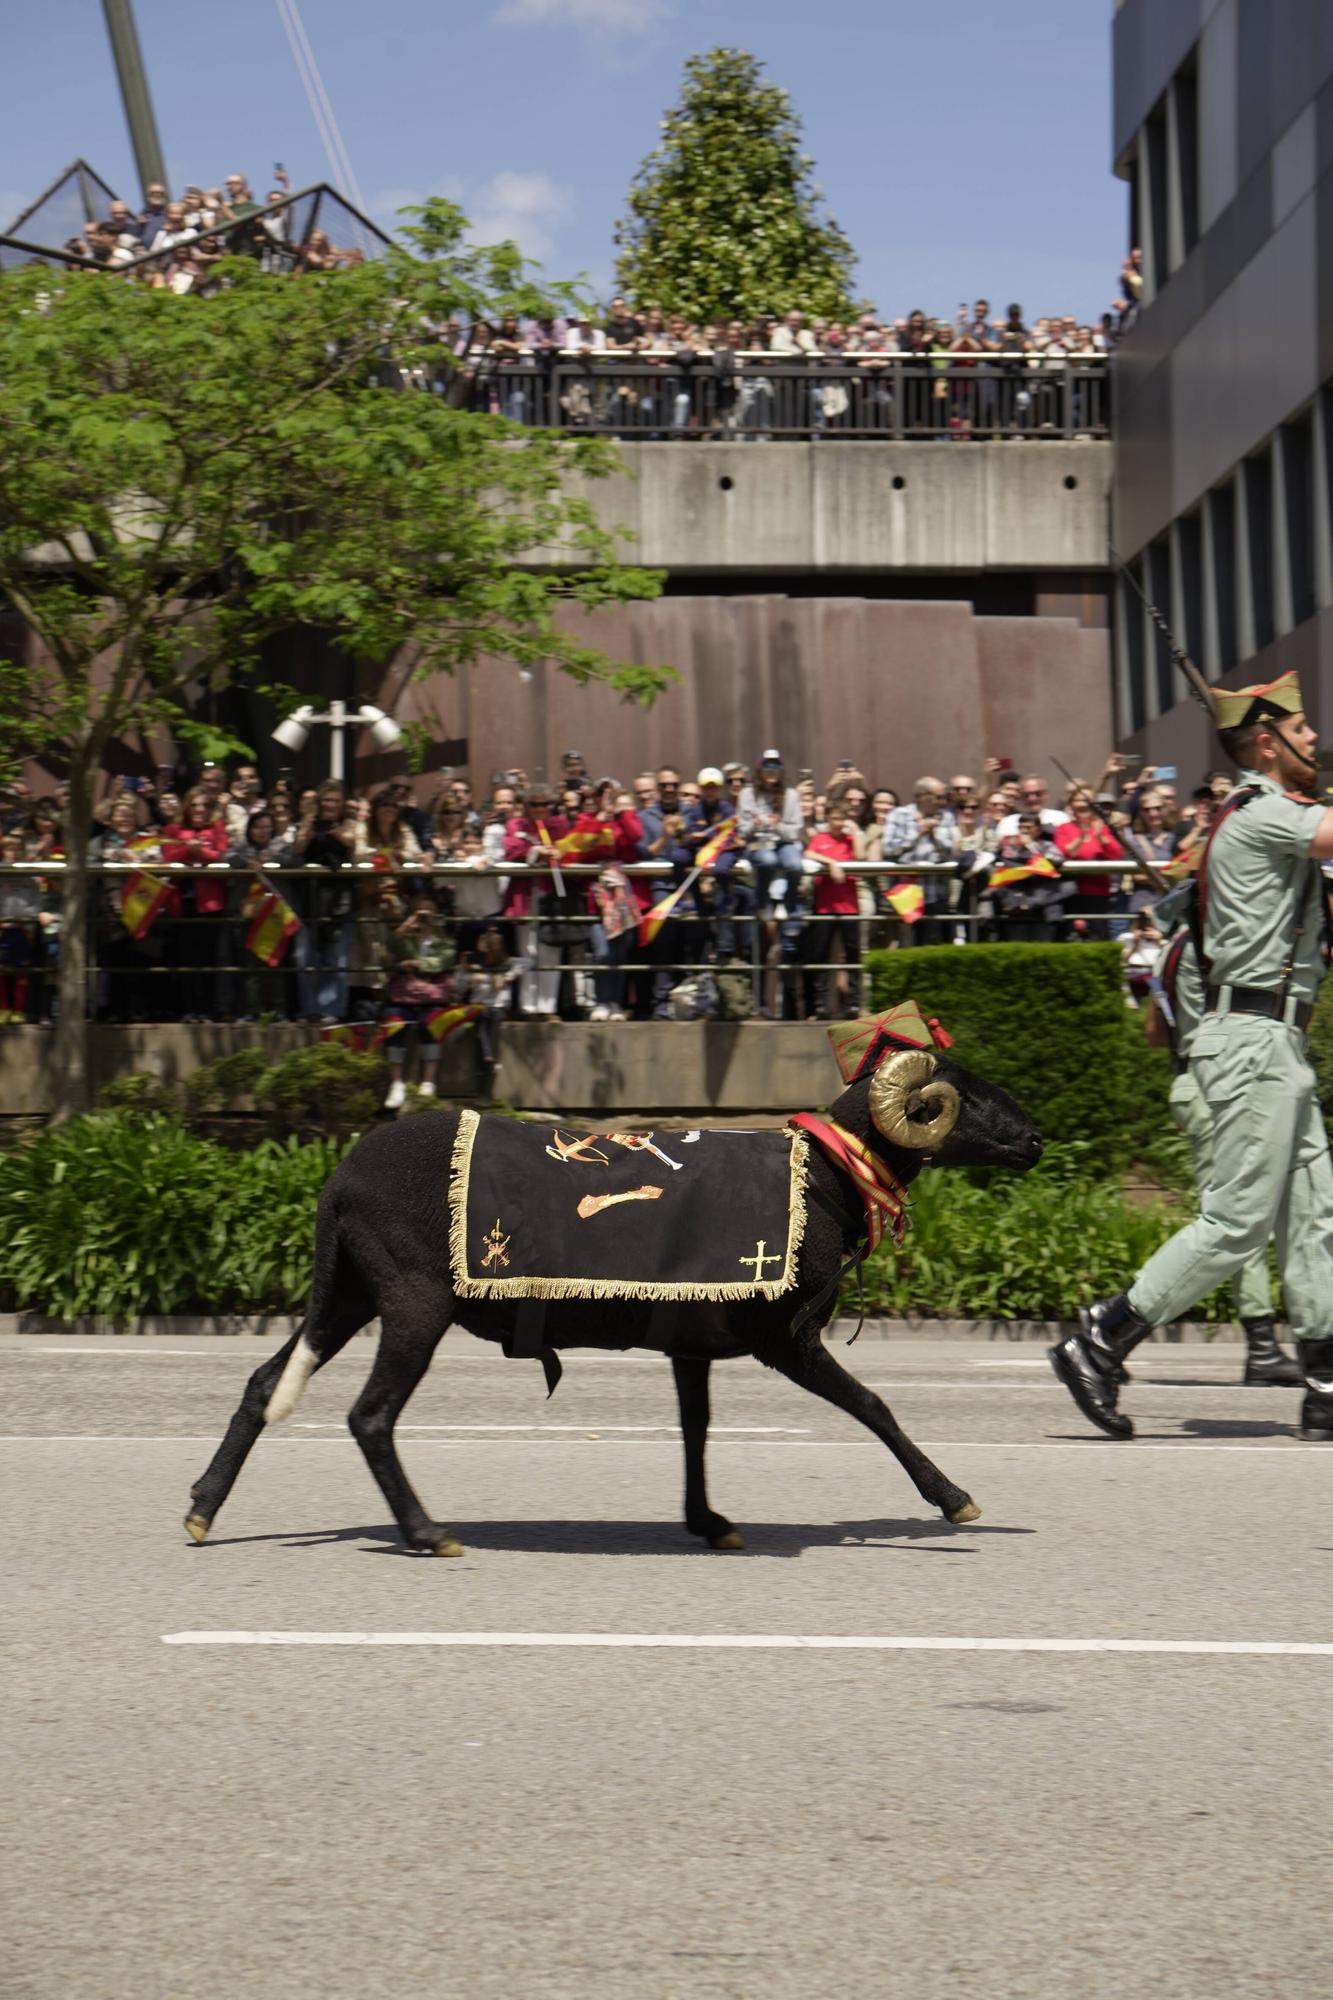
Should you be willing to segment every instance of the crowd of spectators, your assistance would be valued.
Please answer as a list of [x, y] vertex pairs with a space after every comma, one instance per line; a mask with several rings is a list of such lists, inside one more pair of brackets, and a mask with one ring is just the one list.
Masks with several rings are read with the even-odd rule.
[[[1119, 294], [1093, 323], [1063, 312], [1028, 319], [1017, 302], [998, 313], [984, 297], [960, 305], [951, 319], [916, 309], [896, 318], [867, 309], [844, 321], [790, 310], [702, 322], [616, 297], [604, 313], [538, 319], [448, 320], [426, 331], [442, 352], [439, 366], [407, 370], [409, 382], [515, 421], [576, 429], [592, 426], [676, 437], [728, 434], [761, 438], [774, 431], [897, 428], [963, 437], [1105, 427], [1108, 411], [1094, 383], [1073, 379], [1068, 409], [1055, 401], [1064, 363], [1095, 365], [1107, 359], [1136, 314], [1142, 287], [1141, 256], [1133, 250], [1121, 266]], [[138, 212], [119, 199], [64, 246], [68, 256], [130, 274], [157, 288], [206, 294], [221, 282], [216, 266], [239, 250], [274, 271], [326, 270], [362, 261], [361, 248], [337, 248], [319, 228], [297, 237], [287, 175], [280, 168], [262, 203], [243, 174], [231, 173], [220, 187], [188, 186], [177, 200], [155, 183]], [[794, 363], [814, 372], [796, 394], [785, 385]], [[610, 391], [599, 382], [613, 372], [617, 379]]]
[[[98, 1019], [303, 1019], [329, 1026], [394, 1018], [419, 1023], [432, 1008], [480, 1001], [491, 1029], [500, 1014], [592, 1020], [835, 1016], [860, 1009], [864, 949], [1007, 939], [1045, 941], [1121, 938], [1131, 985], [1146, 974], [1152, 890], [1134, 881], [1127, 841], [1160, 866], [1198, 848], [1231, 781], [1213, 772], [1183, 798], [1174, 776], [1112, 755], [1096, 782], [1072, 781], [1053, 800], [1045, 780], [989, 758], [983, 776], [921, 777], [906, 798], [843, 760], [822, 786], [770, 746], [754, 763], [705, 766], [692, 778], [667, 765], [631, 780], [591, 776], [579, 752], [566, 752], [557, 784], [530, 781], [520, 769], [495, 774], [487, 797], [453, 777], [424, 805], [405, 779], [361, 796], [336, 781], [301, 791], [286, 773], [264, 790], [256, 765], [206, 766], [186, 791], [145, 779], [116, 779], [98, 809], [91, 859], [123, 866], [96, 874], [91, 894], [92, 1010]], [[49, 1020], [59, 951], [60, 878], [30, 869], [0, 877], [0, 1022]], [[62, 859], [63, 792], [33, 799], [14, 786], [0, 802], [0, 865]], [[247, 930], [260, 895], [273, 893], [293, 923], [273, 963], [247, 950]], [[160, 907], [139, 936], [126, 920], [129, 870], [165, 887]], [[1069, 861], [1106, 864], [1104, 872], [1063, 874]], [[151, 877], [162, 862], [198, 871]], [[653, 875], [627, 872], [642, 861], [660, 864]]]
[[1020, 435], [1031, 430], [1105, 428], [1108, 417], [1100, 370], [1134, 315], [1134, 303], [1121, 295], [1094, 325], [1060, 313], [1027, 321], [1017, 302], [995, 317], [987, 299], [960, 306], [953, 322], [916, 310], [895, 319], [868, 310], [845, 322], [799, 311], [697, 324], [653, 306], [637, 307], [615, 297], [605, 318], [447, 322], [436, 334], [452, 361], [434, 372], [416, 370], [416, 385], [464, 396], [471, 407], [526, 422], [680, 437], [727, 434], [762, 438], [774, 431], [899, 428], [948, 436]]
[[281, 272], [331, 269], [362, 262], [364, 253], [359, 249], [334, 247], [325, 232], [312, 227], [299, 242], [294, 236], [288, 176], [280, 166], [262, 203], [256, 198], [246, 177], [237, 171], [228, 175], [220, 188], [189, 185], [178, 199], [172, 199], [162, 183], [149, 186], [142, 210], [113, 198], [104, 217], [88, 220], [81, 235], [69, 239], [63, 247], [67, 255], [101, 267], [133, 275], [154, 288], [205, 294], [219, 282], [215, 268], [225, 255], [253, 255], [265, 268]]

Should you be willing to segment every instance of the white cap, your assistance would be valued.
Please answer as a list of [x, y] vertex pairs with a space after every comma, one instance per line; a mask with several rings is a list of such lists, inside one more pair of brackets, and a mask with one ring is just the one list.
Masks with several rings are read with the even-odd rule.
[[723, 772], [716, 767], [708, 766], [698, 772], [697, 781], [700, 785], [711, 784], [721, 786], [724, 782]]

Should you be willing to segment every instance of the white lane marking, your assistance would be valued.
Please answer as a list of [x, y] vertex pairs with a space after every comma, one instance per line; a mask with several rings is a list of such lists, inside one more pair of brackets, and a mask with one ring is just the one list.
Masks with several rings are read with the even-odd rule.
[[[487, 1423], [397, 1424], [396, 1433], [430, 1433], [547, 1434], [586, 1437], [591, 1430], [605, 1435], [679, 1433], [679, 1423], [673, 1421], [654, 1424], [630, 1424], [606, 1423], [590, 1420], [579, 1424], [495, 1424]], [[761, 1426], [710, 1426], [709, 1435], [809, 1436], [809, 1427]], [[345, 1428], [343, 1421], [330, 1420], [325, 1422], [304, 1421], [292, 1427], [297, 1430], [323, 1430]]]
[[[237, 1355], [212, 1350], [150, 1346], [127, 1346], [123, 1348], [85, 1348], [53, 1346], [0, 1347], [0, 1358], [11, 1355], [98, 1358], [155, 1358], [159, 1356], [187, 1356], [198, 1359], [234, 1362]], [[257, 1338], [252, 1353], [257, 1361], [271, 1357], [272, 1350]]]
[[919, 1636], [681, 1633], [364, 1631], [293, 1631], [261, 1630], [184, 1631], [160, 1635], [168, 1645], [231, 1646], [672, 1649], [836, 1650], [1010, 1653], [1081, 1653], [1210, 1656], [1288, 1656], [1333, 1657], [1333, 1642]]
[[[1199, 1453], [1329, 1453], [1326, 1445], [1302, 1442], [1293, 1435], [1289, 1440], [1272, 1444], [1214, 1443], [1201, 1440], [1116, 1442], [1097, 1439], [1005, 1442], [965, 1440], [918, 1440], [918, 1448], [931, 1452], [1006, 1451], [1110, 1451], [1122, 1456], [1154, 1452]], [[206, 1434], [0, 1434], [0, 1444], [49, 1443], [218, 1444], [217, 1432]], [[753, 1439], [757, 1443], [779, 1442], [792, 1449], [884, 1450], [875, 1439], [825, 1440], [795, 1437], [765, 1437]], [[351, 1436], [297, 1436], [289, 1433], [267, 1434], [266, 1443], [275, 1446], [314, 1445], [352, 1445]], [[411, 1439], [414, 1448], [432, 1445], [451, 1447], [470, 1443], [505, 1442], [503, 1438], [417, 1436]], [[678, 1433], [675, 1426], [663, 1425], [661, 1435], [602, 1440], [641, 1443], [677, 1443]], [[591, 1420], [565, 1441], [579, 1443], [600, 1427]]]

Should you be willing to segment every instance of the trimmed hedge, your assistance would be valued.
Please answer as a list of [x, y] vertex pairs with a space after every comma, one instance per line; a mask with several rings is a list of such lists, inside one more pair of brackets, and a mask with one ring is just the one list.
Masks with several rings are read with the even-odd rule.
[[264, 1140], [240, 1154], [193, 1135], [173, 1116], [107, 1111], [72, 1120], [0, 1159], [0, 1306], [69, 1318], [91, 1313], [126, 1319], [144, 1313], [281, 1311], [302, 1309], [311, 1285], [316, 1205], [321, 1188], [348, 1147], [343, 1141]]
[[[1039, 1168], [1025, 1176], [1003, 1173], [934, 1173], [923, 1176], [912, 1189], [911, 1227], [901, 1249], [882, 1248], [866, 1265], [865, 1286], [869, 1310], [889, 1316], [1073, 1320], [1081, 1303], [1117, 1291], [1193, 1213], [1192, 1196], [1180, 1202], [1128, 1200], [1115, 1180], [1100, 1173], [1088, 1147], [1051, 1147]], [[1191, 1319], [1224, 1322], [1233, 1316], [1229, 1291], [1222, 1289], [1190, 1310]], [[853, 1310], [854, 1287], [844, 1292], [843, 1311]]]
[[[321, 1187], [347, 1149], [341, 1141], [264, 1141], [240, 1153], [190, 1133], [176, 1117], [101, 1111], [48, 1131], [0, 1159], [0, 1309], [32, 1309], [63, 1319], [91, 1313], [126, 1320], [143, 1313], [301, 1311], [311, 1284], [316, 1206]], [[901, 1252], [880, 1251], [867, 1270], [868, 1298], [874, 1311], [930, 1317], [1070, 1318], [1080, 1301], [1118, 1286], [1184, 1218], [1180, 1207], [1129, 1202], [1086, 1146], [1054, 1147], [1031, 1175], [946, 1173], [924, 1175], [913, 1190], [913, 1227]]]
[[1157, 1150], [1164, 1135], [1174, 1132], [1167, 1103], [1171, 1078], [1167, 1056], [1146, 1046], [1141, 1013], [1126, 1008], [1119, 947], [1112, 944], [1007, 944], [912, 948], [868, 953], [876, 1012], [912, 997], [954, 1037], [958, 1061], [1012, 1092], [1051, 1142], [1087, 1142], [1102, 1173]]

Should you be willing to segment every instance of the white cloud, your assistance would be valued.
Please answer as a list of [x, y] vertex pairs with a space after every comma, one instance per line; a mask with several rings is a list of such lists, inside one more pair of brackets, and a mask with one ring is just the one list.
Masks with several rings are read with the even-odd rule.
[[502, 171], [485, 181], [469, 181], [449, 175], [427, 188], [403, 185], [383, 188], [369, 199], [369, 213], [388, 227], [397, 227], [397, 211], [406, 206], [421, 206], [431, 195], [442, 195], [459, 206], [469, 218], [469, 239], [485, 246], [513, 239], [528, 258], [542, 260], [553, 251], [557, 226], [573, 206], [569, 190], [542, 172]]
[[620, 35], [634, 35], [649, 32], [672, 12], [672, 0], [503, 0], [497, 17], [501, 22], [519, 26], [568, 25]]
[[545, 259], [554, 247], [556, 227], [572, 206], [569, 191], [541, 172], [524, 173], [506, 170], [461, 197], [461, 203], [470, 218], [470, 234], [477, 243], [492, 244], [512, 238], [528, 258]]

